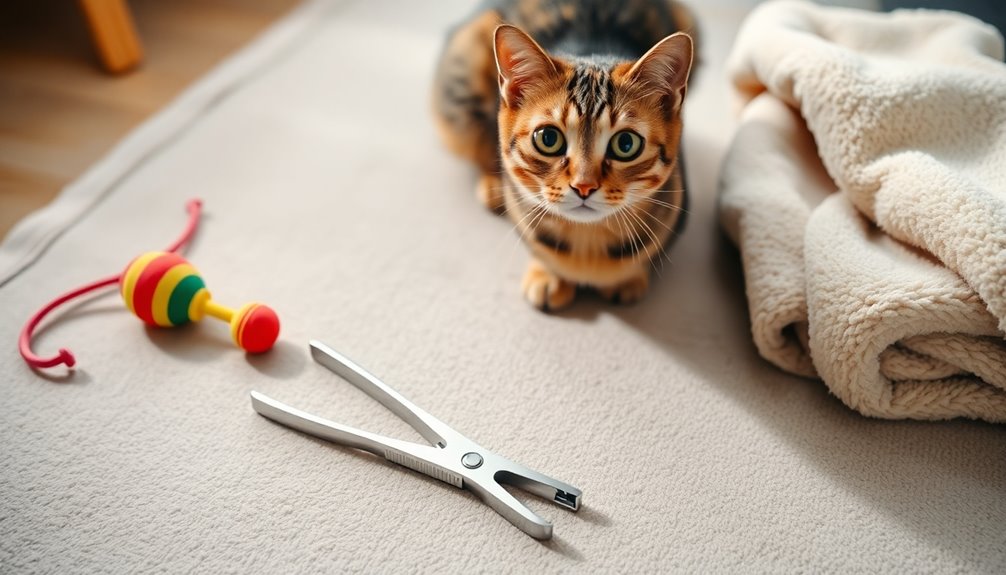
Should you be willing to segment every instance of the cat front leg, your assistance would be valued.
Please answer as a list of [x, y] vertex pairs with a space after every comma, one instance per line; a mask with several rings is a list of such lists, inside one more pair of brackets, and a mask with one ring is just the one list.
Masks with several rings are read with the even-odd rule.
[[476, 194], [480, 202], [488, 209], [498, 214], [504, 213], [504, 201], [503, 184], [502, 179], [499, 175], [490, 173], [482, 174], [476, 187]]
[[522, 291], [526, 300], [535, 307], [543, 311], [555, 311], [563, 308], [572, 303], [576, 294], [576, 286], [572, 283], [565, 280], [556, 275], [537, 259], [533, 257], [528, 266], [522, 281]]

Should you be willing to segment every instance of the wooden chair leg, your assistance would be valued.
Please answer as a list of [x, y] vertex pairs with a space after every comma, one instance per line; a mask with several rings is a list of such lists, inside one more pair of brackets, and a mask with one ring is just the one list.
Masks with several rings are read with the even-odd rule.
[[143, 52], [128, 5], [125, 0], [78, 0], [86, 17], [97, 52], [106, 71], [113, 73], [120, 73], [128, 71], [140, 63], [143, 57]]

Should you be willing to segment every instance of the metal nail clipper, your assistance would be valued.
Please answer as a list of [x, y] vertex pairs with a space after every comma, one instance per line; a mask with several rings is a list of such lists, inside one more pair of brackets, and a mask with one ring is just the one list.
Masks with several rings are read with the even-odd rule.
[[433, 445], [424, 445], [383, 436], [336, 423], [293, 408], [255, 391], [251, 392], [252, 406], [259, 414], [285, 426], [337, 443], [370, 452], [396, 463], [458, 487], [471, 490], [493, 509], [524, 532], [537, 539], [551, 539], [553, 525], [534, 513], [503, 488], [502, 483], [522, 489], [575, 511], [579, 509], [582, 493], [579, 489], [529, 469], [485, 449], [412, 403], [393, 389], [353, 362], [321, 342], [311, 341], [310, 346], [313, 359], [364, 391], [410, 425]]

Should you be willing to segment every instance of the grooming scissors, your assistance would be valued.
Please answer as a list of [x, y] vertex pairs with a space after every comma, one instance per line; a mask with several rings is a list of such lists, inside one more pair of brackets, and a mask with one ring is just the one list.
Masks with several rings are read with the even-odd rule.
[[537, 539], [551, 539], [553, 525], [534, 513], [505, 490], [502, 484], [513, 486], [537, 495], [574, 511], [579, 509], [582, 493], [579, 489], [534, 471], [485, 449], [418, 407], [403, 396], [349, 359], [319, 341], [310, 341], [310, 348], [314, 360], [361, 389], [415, 429], [419, 434], [433, 445], [424, 445], [383, 436], [336, 423], [293, 408], [255, 391], [251, 392], [252, 406], [260, 415], [293, 429], [337, 443], [373, 453], [386, 459], [460, 488], [466, 488], [472, 491], [494, 510], [527, 534]]

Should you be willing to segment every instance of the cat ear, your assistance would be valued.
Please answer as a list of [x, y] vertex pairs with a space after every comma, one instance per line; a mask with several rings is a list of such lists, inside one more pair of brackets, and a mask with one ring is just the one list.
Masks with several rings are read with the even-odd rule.
[[499, 74], [499, 83], [501, 98], [506, 106], [515, 107], [520, 104], [528, 89], [535, 84], [558, 74], [556, 64], [532, 38], [516, 27], [509, 25], [502, 25], [496, 28], [494, 39], [495, 58]]
[[674, 109], [679, 106], [684, 97], [693, 58], [693, 45], [691, 37], [684, 33], [679, 32], [663, 39], [655, 45], [634, 64], [628, 73], [628, 77], [672, 98]]

